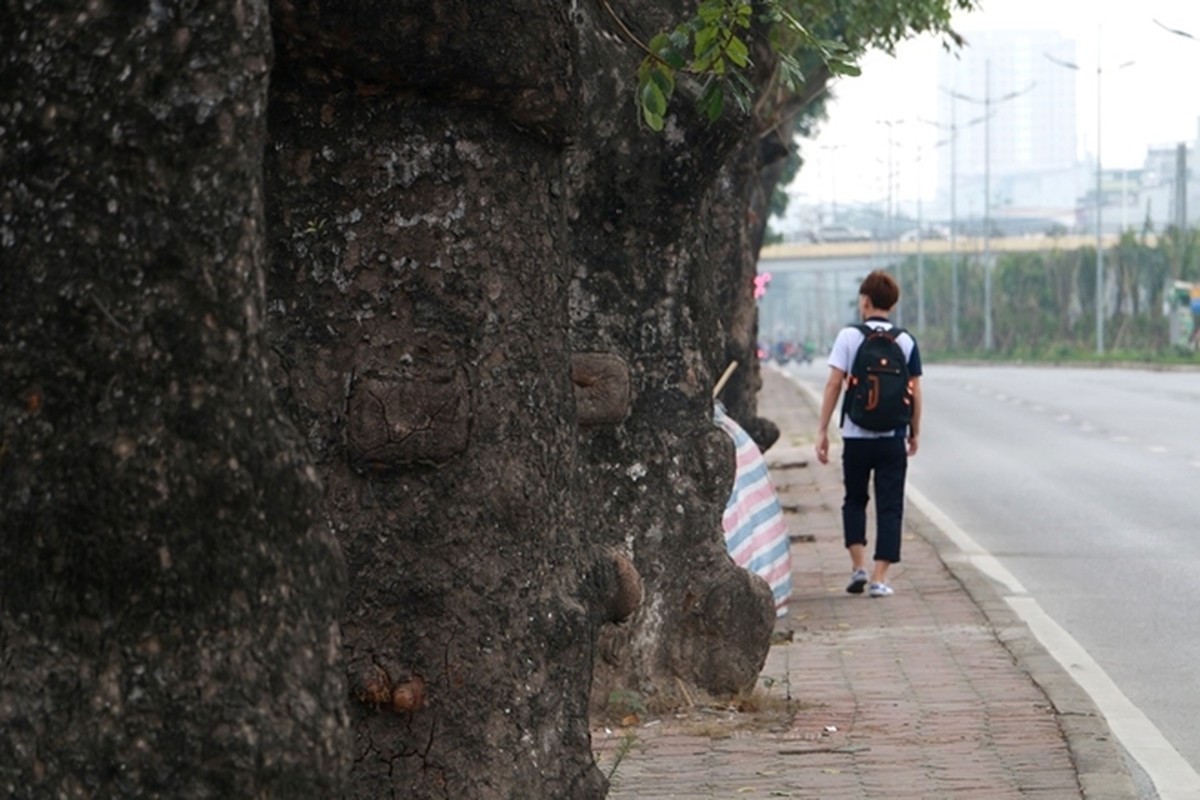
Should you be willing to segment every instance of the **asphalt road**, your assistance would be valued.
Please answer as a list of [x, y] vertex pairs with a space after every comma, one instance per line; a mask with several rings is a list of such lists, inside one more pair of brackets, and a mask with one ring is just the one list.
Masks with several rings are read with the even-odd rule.
[[[1164, 783], [1200, 791], [1200, 711], [1200, 467], [1200, 372], [991, 366], [927, 366], [923, 382], [925, 413], [920, 453], [910, 463], [909, 483], [1019, 582], [1005, 593], [1038, 608], [1073, 640], [1115, 686], [1113, 695], [1131, 704], [1149, 725], [1123, 725], [1125, 745], [1153, 777], [1157, 770]], [[819, 390], [828, 371], [820, 359], [812, 365], [791, 365], [788, 371]], [[1158, 733], [1175, 753], [1163, 753], [1162, 741], [1145, 732]]]

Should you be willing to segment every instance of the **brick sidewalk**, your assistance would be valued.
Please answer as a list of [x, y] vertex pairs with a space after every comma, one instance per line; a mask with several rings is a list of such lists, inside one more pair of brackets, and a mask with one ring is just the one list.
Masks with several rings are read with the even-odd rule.
[[1137, 795], [1106, 725], [1072, 680], [1051, 660], [983, 578], [960, 567], [948, 568], [940, 556], [953, 546], [910, 508], [906, 518], [902, 561], [888, 573], [896, 596], [880, 599], [845, 594], [850, 562], [840, 539], [840, 463], [821, 466], [811, 454], [817, 414], [808, 395], [779, 373], [764, 367], [760, 414], [777, 422], [783, 435], [766, 456], [792, 533], [793, 591], [788, 616], [776, 624], [782, 642], [772, 647], [760, 679], [755, 712], [699, 706], [666, 718], [641, 720], [636, 728], [594, 731], [593, 742], [602, 771], [609, 772], [623, 746], [628, 750], [614, 772], [609, 797], [615, 800], [683, 798], [1029, 798], [1129, 800]]

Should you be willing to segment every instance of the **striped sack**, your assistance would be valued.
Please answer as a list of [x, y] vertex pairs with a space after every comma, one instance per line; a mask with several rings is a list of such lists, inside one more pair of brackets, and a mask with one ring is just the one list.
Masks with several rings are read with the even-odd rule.
[[736, 564], [762, 577], [771, 587], [775, 601], [777, 617], [785, 616], [791, 591], [791, 565], [788, 530], [762, 454], [750, 436], [728, 415], [720, 403], [715, 403], [714, 422], [732, 438], [736, 452], [736, 473], [734, 486], [723, 515], [723, 526], [728, 552]]

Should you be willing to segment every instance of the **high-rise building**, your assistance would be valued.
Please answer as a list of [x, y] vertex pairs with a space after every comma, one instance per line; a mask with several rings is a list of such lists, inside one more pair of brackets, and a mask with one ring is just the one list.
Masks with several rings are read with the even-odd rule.
[[939, 124], [944, 132], [957, 129], [957, 141], [938, 148], [939, 206], [948, 209], [952, 178], [956, 189], [956, 215], [967, 229], [979, 225], [985, 215], [985, 187], [990, 190], [990, 218], [1001, 228], [1014, 226], [1019, 218], [1034, 219], [1067, 214], [1076, 207], [1081, 187], [1077, 163], [1076, 106], [1077, 70], [1063, 65], [1075, 63], [1075, 43], [1057, 31], [1039, 30], [965, 33], [969, 45], [958, 52], [943, 54], [939, 64]]

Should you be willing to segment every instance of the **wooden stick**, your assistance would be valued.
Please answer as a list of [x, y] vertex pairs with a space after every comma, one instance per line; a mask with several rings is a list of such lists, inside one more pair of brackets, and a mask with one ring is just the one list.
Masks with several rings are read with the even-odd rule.
[[726, 383], [738, 366], [738, 362], [735, 360], [729, 364], [713, 389], [713, 398], [715, 399], [723, 388]]

